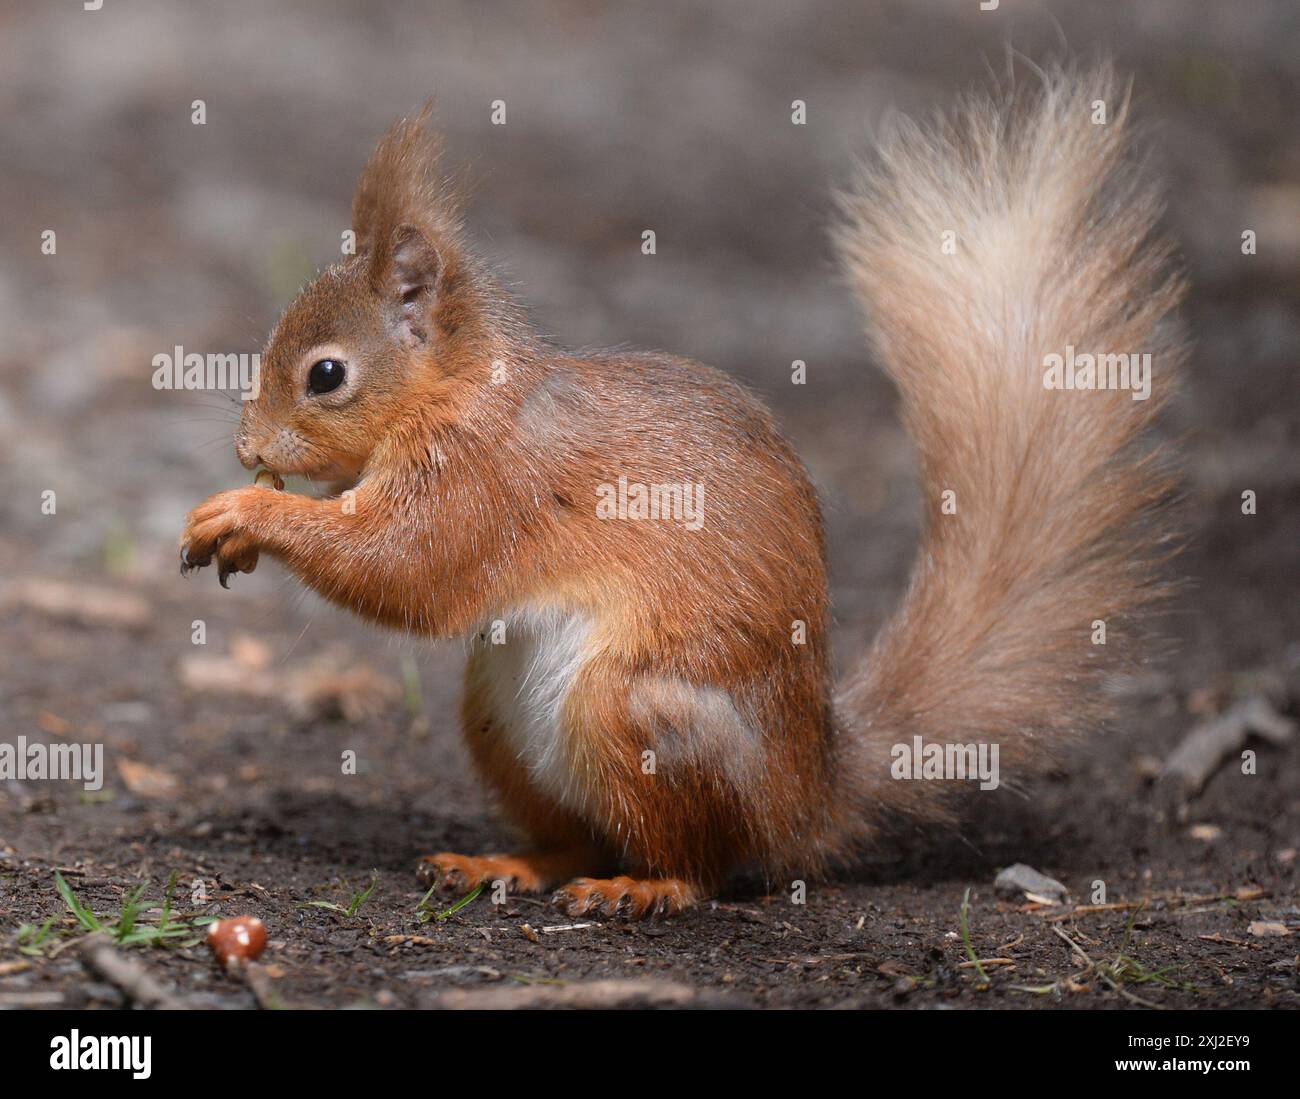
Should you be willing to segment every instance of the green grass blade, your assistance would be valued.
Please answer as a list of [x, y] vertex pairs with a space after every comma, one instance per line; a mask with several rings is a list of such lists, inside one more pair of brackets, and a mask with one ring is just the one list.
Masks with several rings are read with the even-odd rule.
[[377, 887], [379, 876], [377, 870], [372, 870], [372, 878], [368, 888], [354, 896], [346, 911], [346, 916], [353, 917], [372, 895]]
[[135, 927], [140, 913], [144, 910], [145, 905], [141, 903], [141, 898], [147, 888], [148, 883], [144, 883], [130, 893], [124, 900], [116, 927], [115, 933], [119, 942], [131, 934]]
[[166, 929], [170, 921], [173, 908], [174, 895], [180, 873], [174, 869], [170, 875], [164, 894], [163, 905], [158, 925], [160, 929]]
[[970, 889], [969, 886], [965, 891], [960, 911], [960, 924], [961, 938], [968, 958], [972, 962], [982, 981], [989, 984], [989, 978], [980, 961], [972, 943], [969, 928], [969, 917], [970, 905], [969, 901]]
[[103, 926], [91, 910], [82, 903], [60, 872], [56, 870], [55, 875], [57, 888], [65, 903], [76, 917], [83, 927], [92, 932], [102, 930]]
[[464, 908], [479, 896], [488, 883], [484, 881], [478, 884], [470, 893], [463, 897], [450, 907], [438, 914], [435, 918], [440, 921], [447, 919]]

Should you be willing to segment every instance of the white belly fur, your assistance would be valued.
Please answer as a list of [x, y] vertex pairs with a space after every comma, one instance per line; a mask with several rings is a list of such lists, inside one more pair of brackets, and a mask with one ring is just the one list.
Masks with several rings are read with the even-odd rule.
[[486, 629], [487, 639], [479, 642], [478, 660], [495, 726], [492, 735], [502, 735], [539, 789], [565, 807], [582, 811], [580, 784], [575, 783], [560, 726], [561, 711], [573, 680], [585, 661], [591, 623], [585, 617], [551, 609], [522, 608], [498, 617], [505, 623], [504, 643], [493, 645], [491, 625]]

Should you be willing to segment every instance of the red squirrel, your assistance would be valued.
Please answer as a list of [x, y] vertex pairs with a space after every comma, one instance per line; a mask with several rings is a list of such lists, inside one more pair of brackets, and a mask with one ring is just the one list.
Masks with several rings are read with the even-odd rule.
[[[782, 883], [824, 876], [880, 837], [882, 814], [951, 821], [957, 783], [902, 781], [891, 774], [891, 746], [914, 741], [997, 744], [1003, 770], [1017, 777], [1042, 769], [1074, 735], [1095, 729], [1111, 712], [1106, 678], [1131, 663], [1134, 623], [1159, 599], [1170, 536], [1161, 515], [1171, 486], [1158, 452], [1140, 438], [1171, 389], [1182, 352], [1166, 321], [1183, 289], [1156, 228], [1158, 199], [1127, 155], [1128, 99], [1108, 70], [1049, 72], [1033, 88], [972, 100], [930, 126], [897, 125], [843, 202], [837, 242], [881, 364], [895, 382], [923, 472], [926, 519], [920, 552], [899, 610], [838, 683], [832, 677], [824, 530], [817, 496], [801, 462], [762, 403], [719, 370], [660, 353], [568, 354], [540, 336], [465, 241], [461, 212], [424, 114], [393, 126], [364, 167], [352, 206], [357, 252], [328, 268], [287, 307], [264, 352], [260, 395], [245, 405], [234, 445], [243, 466], [345, 485], [343, 493], [318, 499], [257, 484], [218, 493], [190, 513], [182, 539], [182, 572], [216, 561], [223, 583], [268, 553], [324, 597], [374, 622], [427, 637], [471, 637], [461, 722], [471, 760], [526, 842], [518, 854], [425, 856], [421, 877], [453, 888], [500, 880], [520, 891], [549, 891], [567, 913], [641, 916], [684, 911], [744, 872]], [[1068, 353], [1151, 355], [1148, 400], [1131, 389], [1052, 382], [1044, 364]]]

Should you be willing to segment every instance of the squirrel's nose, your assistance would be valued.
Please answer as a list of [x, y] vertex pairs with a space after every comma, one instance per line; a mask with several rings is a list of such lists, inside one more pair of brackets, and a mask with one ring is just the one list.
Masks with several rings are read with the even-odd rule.
[[251, 470], [262, 464], [260, 456], [249, 444], [246, 438], [241, 435], [236, 438], [235, 448], [238, 458], [244, 467]]

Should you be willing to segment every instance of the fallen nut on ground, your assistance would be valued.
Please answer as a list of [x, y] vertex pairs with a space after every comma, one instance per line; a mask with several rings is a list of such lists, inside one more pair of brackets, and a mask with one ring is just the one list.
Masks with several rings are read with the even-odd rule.
[[265, 925], [258, 917], [242, 916], [217, 921], [209, 926], [207, 942], [222, 967], [228, 969], [256, 959], [264, 950], [267, 940]]

